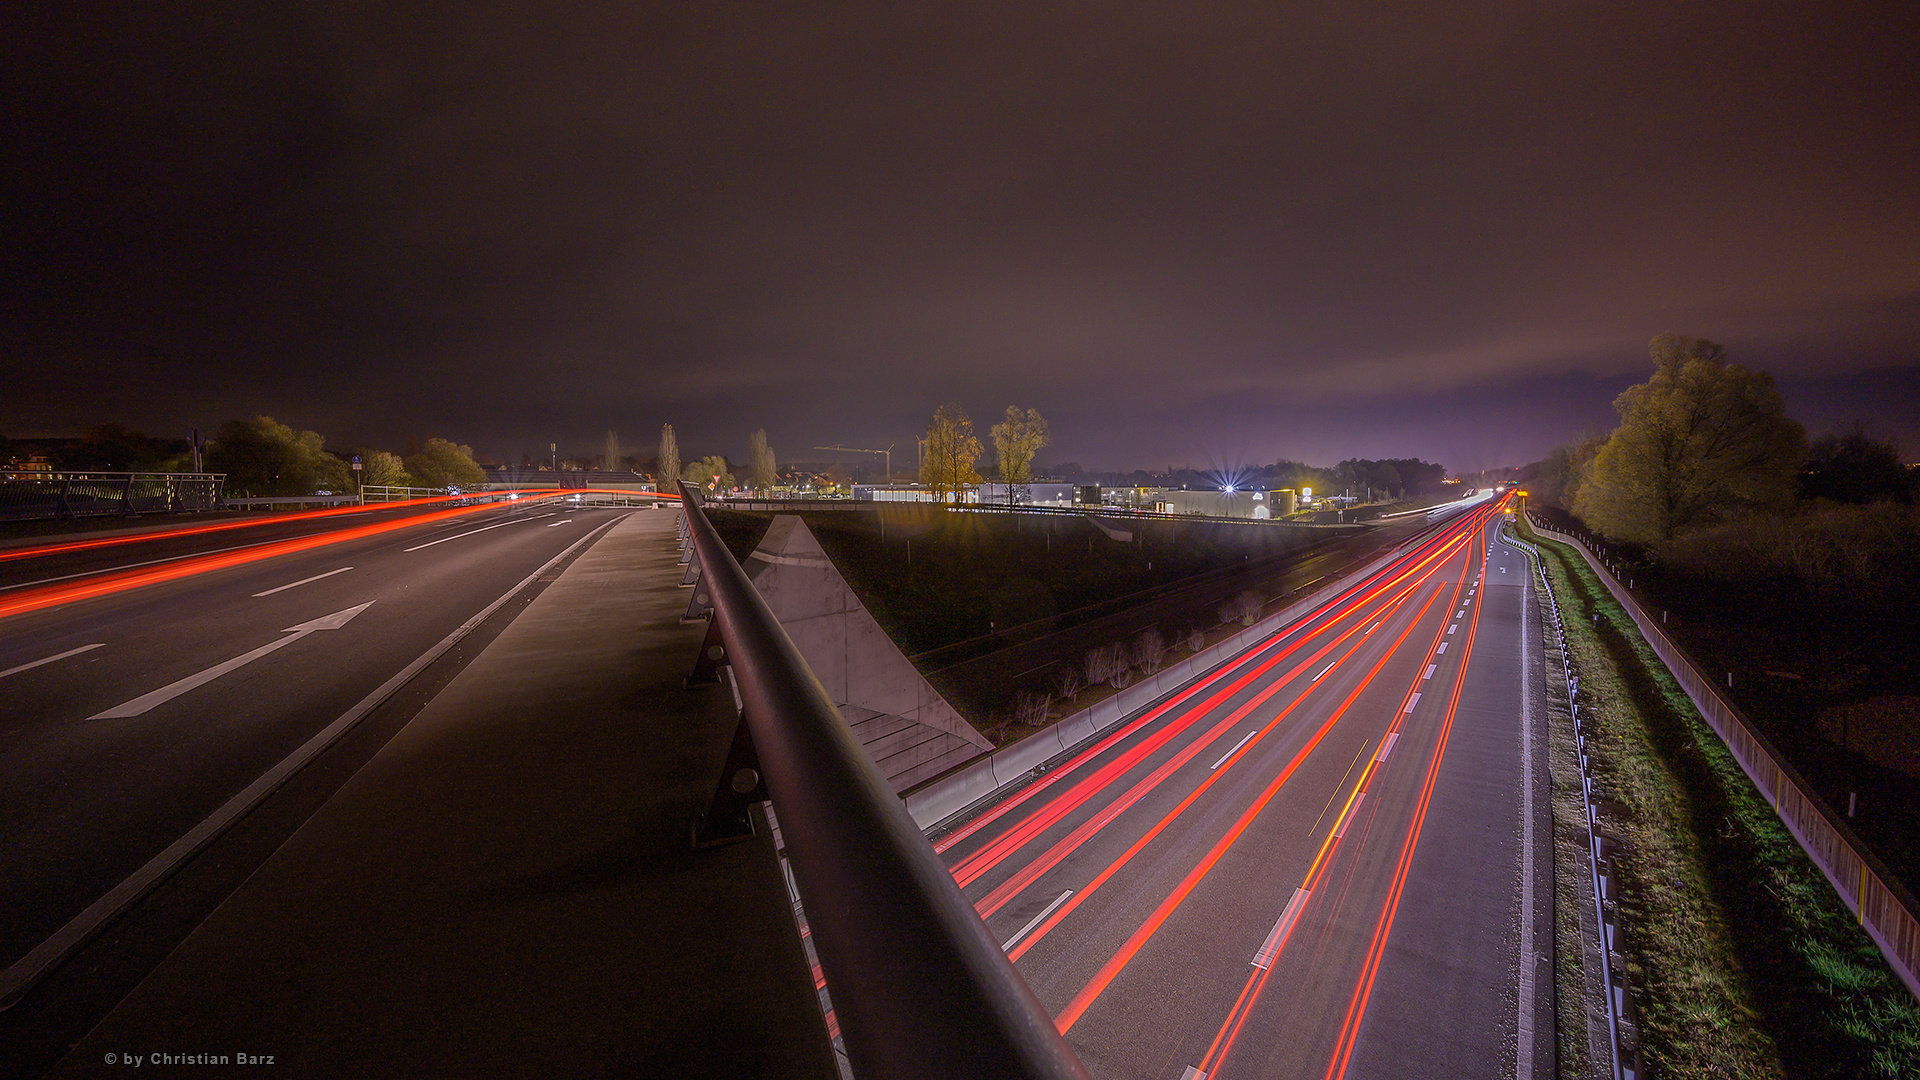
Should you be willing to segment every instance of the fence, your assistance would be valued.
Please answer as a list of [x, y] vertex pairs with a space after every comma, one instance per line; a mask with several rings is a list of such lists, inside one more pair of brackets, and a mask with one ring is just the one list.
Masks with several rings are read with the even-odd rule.
[[92, 516], [129, 516], [153, 512], [193, 512], [220, 509], [225, 473], [64, 472], [20, 471], [0, 474], [0, 520], [67, 519]]
[[1582, 540], [1549, 528], [1531, 512], [1528, 520], [1537, 534], [1575, 547], [1636, 624], [1640, 632], [1804, 850], [1856, 916], [1911, 992], [1920, 999], [1920, 924], [1913, 898], [1820, 797], [1812, 793], [1795, 771], [1735, 705], [1722, 696], [1713, 680], [1679, 648]]

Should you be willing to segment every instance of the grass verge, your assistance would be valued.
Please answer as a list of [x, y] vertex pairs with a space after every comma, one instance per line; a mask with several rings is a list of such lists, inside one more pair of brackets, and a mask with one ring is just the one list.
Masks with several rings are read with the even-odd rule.
[[1601, 826], [1619, 840], [1621, 948], [1636, 1009], [1641, 1053], [1652, 1075], [1678, 1080], [1727, 1077], [1920, 1078], [1920, 1009], [1847, 910], [1581, 557], [1563, 544], [1539, 542], [1566, 623], [1568, 651], [1581, 678], [1578, 705], [1595, 723], [1588, 745], [1599, 796], [1608, 805]]

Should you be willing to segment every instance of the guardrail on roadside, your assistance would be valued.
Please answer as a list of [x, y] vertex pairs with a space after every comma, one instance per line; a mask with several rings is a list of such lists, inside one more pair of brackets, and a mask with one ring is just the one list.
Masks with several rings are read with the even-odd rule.
[[1914, 898], [1800, 776], [1742, 712], [1719, 692], [1714, 681], [1666, 634], [1595, 554], [1580, 539], [1550, 528], [1529, 511], [1529, 523], [1537, 534], [1575, 547], [1636, 624], [1645, 639], [1811, 859], [1856, 916], [1910, 991], [1920, 999], [1920, 923]]
[[[688, 497], [685, 515], [724, 652], [714, 660], [731, 667], [744, 719], [720, 789], [746, 796], [763, 784], [778, 813], [786, 851], [809, 915], [811, 936], [826, 976], [854, 1075], [863, 1080], [913, 1080], [935, 1076], [984, 1076], [1086, 1080], [1087, 1075], [1042, 1007], [845, 723], [839, 711], [705, 516], [696, 497]], [[739, 765], [743, 748], [755, 767]]]
[[1610, 1075], [1616, 1080], [1636, 1080], [1642, 1068], [1637, 1048], [1628, 1043], [1626, 1018], [1629, 1002], [1624, 974], [1613, 962], [1613, 954], [1619, 950], [1619, 929], [1607, 907], [1614, 885], [1610, 859], [1612, 842], [1600, 832], [1586, 741], [1587, 732], [1577, 702], [1579, 680], [1568, 653], [1562, 613], [1537, 547], [1514, 535], [1503, 525], [1501, 538], [1526, 552], [1548, 606], [1563, 665], [1561, 684], [1575, 735], [1589, 863], [1589, 883], [1598, 934], [1597, 944], [1601, 963], [1601, 981], [1612, 1057]]
[[135, 516], [141, 513], [210, 511], [219, 509], [225, 473], [95, 472], [12, 470], [0, 475], [0, 520], [69, 519], [90, 516]]

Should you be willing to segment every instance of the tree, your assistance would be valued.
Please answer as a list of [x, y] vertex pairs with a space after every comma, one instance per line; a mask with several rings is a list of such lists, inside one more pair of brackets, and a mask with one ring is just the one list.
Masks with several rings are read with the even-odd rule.
[[1570, 510], [1578, 497], [1580, 488], [1605, 438], [1596, 436], [1577, 443], [1558, 446], [1551, 450], [1541, 464], [1531, 494], [1537, 501], [1555, 504]]
[[473, 459], [471, 447], [438, 438], [429, 438], [420, 453], [408, 456], [404, 461], [405, 467], [417, 486], [431, 488], [471, 487], [487, 482], [486, 472]]
[[1032, 481], [1032, 464], [1037, 451], [1048, 444], [1049, 436], [1046, 422], [1036, 410], [1008, 406], [1003, 422], [992, 427], [990, 434], [995, 445], [1002, 480], [1008, 485], [1008, 503], [1016, 502], [1015, 488], [1025, 489]]
[[360, 481], [363, 485], [412, 486], [412, 480], [399, 456], [386, 451], [366, 449], [356, 451], [362, 459], [362, 469], [360, 473]]
[[1902, 463], [1896, 443], [1878, 441], [1858, 428], [1844, 435], [1828, 435], [1814, 442], [1809, 450], [1799, 478], [1801, 495], [1805, 498], [1823, 498], [1839, 502], [1865, 504], [1885, 499], [1903, 503], [1911, 501], [1914, 487], [1914, 474]]
[[768, 443], [766, 431], [760, 428], [750, 435], [750, 468], [751, 487], [764, 494], [777, 483], [777, 469], [774, 453]]
[[681, 476], [681, 466], [677, 441], [672, 424], [663, 424], [659, 445], [656, 489], [663, 493], [678, 494], [678, 481]]
[[732, 488], [733, 480], [729, 465], [725, 458], [717, 455], [706, 457], [690, 463], [684, 469], [683, 478], [709, 492], [714, 492]]
[[322, 490], [346, 492], [349, 486], [347, 463], [324, 451], [324, 437], [312, 431], [299, 431], [263, 415], [249, 420], [228, 421], [219, 428], [208, 461], [209, 471], [225, 473], [227, 493], [244, 496], [280, 496], [312, 494]]
[[956, 503], [960, 501], [960, 491], [966, 486], [979, 483], [981, 479], [974, 466], [981, 454], [981, 444], [973, 432], [972, 422], [956, 402], [937, 407], [924, 442], [924, 452], [920, 480], [931, 488], [936, 502], [944, 501], [950, 493]]
[[1649, 381], [1626, 389], [1614, 402], [1622, 421], [1600, 449], [1580, 486], [1573, 509], [1591, 527], [1608, 536], [1634, 542], [1666, 541], [1685, 530], [1721, 522], [1740, 512], [1780, 505], [1792, 498], [1796, 472], [1806, 447], [1801, 426], [1785, 416], [1781, 397], [1770, 375], [1727, 362], [1724, 347], [1708, 341], [1665, 333], [1653, 340], [1650, 352], [1657, 368]]

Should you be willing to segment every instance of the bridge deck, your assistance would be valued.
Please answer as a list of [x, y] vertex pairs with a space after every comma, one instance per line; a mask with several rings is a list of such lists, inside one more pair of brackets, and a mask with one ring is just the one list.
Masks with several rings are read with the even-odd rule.
[[733, 703], [726, 689], [682, 690], [680, 682], [702, 630], [683, 625], [673, 513], [636, 513], [584, 554], [64, 1060], [56, 1075], [96, 1074], [107, 1054], [273, 1055], [276, 1075], [509, 1076], [582, 1075], [835, 1077], [837, 1072], [768, 839], [696, 854], [688, 850], [688, 819], [709, 794], [732, 732]]

